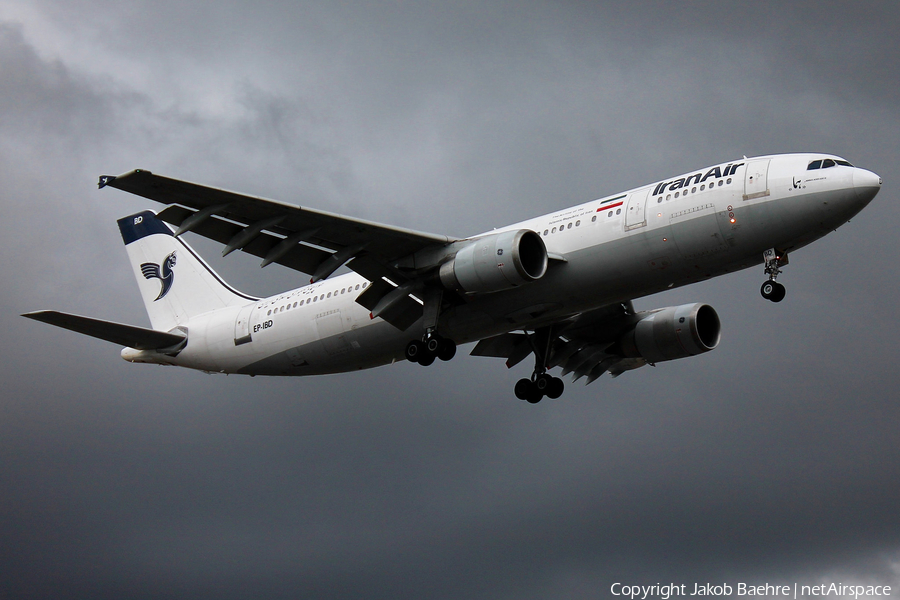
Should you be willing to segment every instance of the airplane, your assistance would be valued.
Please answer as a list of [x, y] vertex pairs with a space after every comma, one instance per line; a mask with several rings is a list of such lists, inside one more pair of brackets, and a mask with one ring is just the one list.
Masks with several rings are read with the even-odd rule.
[[[504, 358], [509, 369], [533, 354], [533, 374], [516, 382], [515, 396], [532, 404], [563, 395], [564, 382], [549, 371], [556, 368], [589, 384], [608, 371], [613, 377], [642, 366], [698, 355], [717, 348], [722, 327], [716, 311], [707, 304], [695, 303], [636, 312], [631, 300], [762, 264], [766, 278], [759, 291], [766, 300], [781, 302], [786, 289], [777, 279], [791, 254], [849, 221], [875, 197], [883, 182], [878, 175], [831, 154], [808, 153], [759, 156], [717, 164], [466, 238], [425, 233], [176, 180], [138, 169], [118, 176], [100, 176], [99, 188], [116, 188], [166, 205], [159, 213], [148, 210], [117, 220], [151, 324], [150, 329], [54, 311], [29, 312], [23, 316], [125, 346], [120, 355], [128, 362], [180, 366], [212, 373], [281, 376], [298, 376], [355, 371], [406, 360], [426, 366], [455, 357], [457, 345], [476, 342], [471, 355]], [[224, 244], [223, 257], [237, 250], [261, 258], [261, 268], [276, 263], [310, 276], [310, 284], [263, 299], [244, 294], [224, 282], [181, 236], [188, 231]]]

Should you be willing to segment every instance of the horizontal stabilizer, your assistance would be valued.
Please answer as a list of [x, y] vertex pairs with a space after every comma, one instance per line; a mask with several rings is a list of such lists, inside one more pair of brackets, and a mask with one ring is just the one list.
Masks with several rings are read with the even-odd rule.
[[173, 348], [185, 342], [186, 336], [182, 334], [166, 332], [96, 319], [54, 311], [45, 310], [26, 313], [22, 316], [117, 344], [141, 350], [160, 350]]

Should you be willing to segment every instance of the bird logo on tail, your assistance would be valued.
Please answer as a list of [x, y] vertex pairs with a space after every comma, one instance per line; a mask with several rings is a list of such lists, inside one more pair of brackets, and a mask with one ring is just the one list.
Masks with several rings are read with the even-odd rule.
[[141, 272], [147, 280], [155, 278], [161, 280], [161, 289], [159, 295], [153, 300], [156, 301], [162, 298], [169, 292], [174, 280], [174, 275], [173, 268], [176, 263], [176, 253], [172, 251], [165, 259], [162, 264], [162, 268], [158, 265], [154, 263], [144, 263], [140, 264]]

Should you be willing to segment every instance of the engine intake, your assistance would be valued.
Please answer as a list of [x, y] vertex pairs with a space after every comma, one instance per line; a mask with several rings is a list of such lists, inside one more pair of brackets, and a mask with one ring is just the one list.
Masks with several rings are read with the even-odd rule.
[[714, 349], [719, 343], [721, 330], [720, 321], [716, 312], [711, 306], [700, 303], [663, 308], [638, 314], [640, 320], [631, 332], [627, 333], [619, 342], [625, 356], [633, 358], [643, 358], [650, 363], [662, 362], [697, 355]]
[[442, 285], [449, 289], [471, 292], [487, 293], [510, 289], [541, 278], [546, 272], [548, 264], [548, 256], [543, 240], [535, 231], [523, 229], [488, 235], [474, 240], [456, 253], [452, 259], [442, 264], [439, 271], [439, 275]]

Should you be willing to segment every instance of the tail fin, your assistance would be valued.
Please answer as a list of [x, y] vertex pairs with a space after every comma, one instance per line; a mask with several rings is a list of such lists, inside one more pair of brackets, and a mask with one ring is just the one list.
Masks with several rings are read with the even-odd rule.
[[152, 327], [157, 330], [167, 331], [185, 323], [194, 316], [223, 307], [244, 305], [257, 299], [239, 292], [224, 282], [180, 237], [176, 238], [172, 230], [150, 210], [117, 220]]

